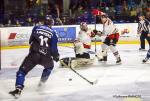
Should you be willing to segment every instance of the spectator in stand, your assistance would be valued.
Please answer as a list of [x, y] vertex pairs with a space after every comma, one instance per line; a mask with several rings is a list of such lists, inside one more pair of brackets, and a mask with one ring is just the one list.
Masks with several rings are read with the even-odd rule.
[[62, 18], [62, 22], [65, 26], [66, 25], [68, 24], [67, 19], [68, 18], [64, 17]]
[[136, 22], [136, 19], [135, 18], [137, 15], [136, 9], [133, 7], [132, 9], [131, 7], [130, 13], [131, 21]]
[[78, 8], [77, 13], [76, 11], [76, 16], [82, 16], [83, 15], [85, 11], [84, 7], [80, 5]]
[[83, 7], [84, 10], [87, 10], [91, 8], [91, 4], [90, 6], [91, 2], [90, 4], [91, 0], [78, 0], [77, 5], [77, 7]]
[[91, 6], [90, 4], [90, 0], [78, 0], [76, 5], [75, 8], [75, 16], [76, 18], [80, 16], [83, 16], [84, 12], [90, 10]]
[[115, 0], [109, 0], [109, 2], [107, 2], [107, 6], [110, 7], [114, 7], [115, 6], [114, 1]]
[[6, 23], [5, 27], [10, 27], [14, 26], [12, 23], [11, 19], [9, 19], [7, 25]]
[[135, 0], [135, 3], [138, 7], [140, 5], [141, 1], [142, 0]]
[[15, 25], [16, 27], [20, 27], [21, 25], [19, 21], [20, 20], [16, 20]]
[[[81, 21], [82, 20], [85, 18], [86, 20], [90, 18], [87, 18], [92, 16], [83, 16], [85, 15], [85, 12], [90, 12], [88, 11], [92, 8], [96, 8], [99, 9], [104, 12], [108, 13], [108, 14], [113, 21], [117, 21], [118, 22], [122, 21], [123, 23], [128, 21], [128, 19], [131, 19], [130, 22], [135, 22], [135, 19], [137, 22], [137, 15], [142, 12], [146, 13], [146, 16], [145, 16], [149, 21], [150, 17], [150, 0], [70, 0], [69, 10], [71, 11], [70, 16], [73, 21], [79, 21], [78, 20], [79, 17]], [[63, 19], [62, 20], [63, 24], [72, 24], [72, 22], [70, 21], [68, 23], [68, 18], [61, 18], [61, 15], [63, 0], [48, 0], [48, 5], [46, 6], [36, 2], [41, 0], [24, 0], [26, 1], [26, 5], [25, 9], [18, 9], [20, 6], [20, 5], [18, 2], [16, 7], [17, 9], [14, 9], [7, 11], [7, 14], [5, 14], [4, 22], [3, 22], [5, 26], [8, 26], [8, 19], [10, 19], [12, 20], [12, 24], [15, 24], [15, 20], [14, 19], [18, 18], [22, 18], [24, 24], [22, 24], [21, 20], [20, 23], [21, 25], [30, 26], [34, 25], [34, 23], [32, 20], [31, 22], [26, 20], [26, 16], [32, 16], [32, 18], [37, 18], [37, 20], [47, 14], [52, 15], [54, 19], [59, 18]], [[8, 7], [7, 5], [5, 6], [9, 8], [7, 9], [11, 9], [12, 8], [10, 7], [14, 5], [10, 5]], [[90, 20], [89, 23], [92, 23]], [[18, 1], [19, 2], [20, 2], [20, 0]], [[78, 22], [74, 22], [76, 23]], [[16, 0], [15, 1], [17, 2]], [[70, 17], [69, 19], [70, 20]], [[27, 23], [24, 23], [25, 22]]]
[[150, 6], [148, 9], [147, 7], [146, 17], [150, 22]]
[[60, 10], [59, 5], [54, 2], [56, 1], [50, 0], [49, 0], [48, 5], [48, 10], [49, 8], [48, 15], [52, 15], [53, 18], [59, 18], [60, 16]]
[[104, 11], [105, 11], [106, 3], [104, 2], [98, 1], [96, 5], [96, 8], [101, 10]]
[[34, 25], [31, 17], [29, 17], [26, 19], [25, 26], [33, 26]]
[[136, 9], [137, 15], [141, 14], [143, 11], [144, 10], [140, 7], [139, 7], [137, 8]]
[[116, 12], [114, 7], [110, 7], [109, 12], [108, 10], [108, 15], [110, 15], [110, 17], [114, 22], [115, 18], [115, 12]]
[[63, 25], [63, 24], [60, 18], [56, 18], [55, 25]]
[[69, 8], [70, 12], [70, 17], [75, 17], [76, 6], [78, 1], [79, 0], [70, 0]]

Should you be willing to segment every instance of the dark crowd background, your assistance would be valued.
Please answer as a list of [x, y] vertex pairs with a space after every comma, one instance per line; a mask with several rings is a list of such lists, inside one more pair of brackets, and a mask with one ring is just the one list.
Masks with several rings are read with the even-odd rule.
[[80, 24], [80, 22], [84, 21], [88, 23], [89, 24], [93, 24], [95, 23], [95, 19], [91, 12], [93, 8], [94, 9], [98, 9], [106, 13], [114, 22], [115, 23], [134, 23], [138, 22], [138, 14], [139, 14], [143, 13], [148, 20], [150, 20], [150, 0], [1, 0], [0, 7], [0, 27], [25, 26], [30, 26], [39, 25], [43, 23], [43, 20], [46, 15], [48, 15], [52, 16], [55, 20], [55, 25], [65, 25]]

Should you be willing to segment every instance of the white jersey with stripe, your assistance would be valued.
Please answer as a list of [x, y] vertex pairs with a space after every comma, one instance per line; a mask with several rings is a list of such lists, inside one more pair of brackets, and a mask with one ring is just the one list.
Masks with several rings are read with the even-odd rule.
[[81, 30], [80, 29], [79, 34], [77, 38], [77, 40], [78, 40], [84, 44], [89, 45], [91, 45], [91, 35], [92, 31], [89, 29], [86, 31]]
[[103, 25], [103, 34], [107, 36], [115, 33], [119, 31], [118, 30], [111, 20], [110, 20], [108, 17], [106, 21]]

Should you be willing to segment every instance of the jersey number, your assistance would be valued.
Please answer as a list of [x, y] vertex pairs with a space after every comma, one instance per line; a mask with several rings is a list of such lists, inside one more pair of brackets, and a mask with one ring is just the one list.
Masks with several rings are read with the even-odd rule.
[[48, 47], [48, 38], [44, 38], [43, 36], [38, 37], [41, 39], [40, 45], [43, 46], [44, 44], [45, 41], [46, 47]]

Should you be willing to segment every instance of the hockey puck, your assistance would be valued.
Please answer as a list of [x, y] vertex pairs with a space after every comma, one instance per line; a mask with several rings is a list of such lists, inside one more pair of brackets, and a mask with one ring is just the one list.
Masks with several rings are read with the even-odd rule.
[[70, 81], [72, 81], [72, 78], [67, 79]]

